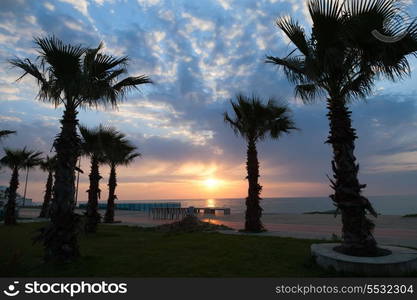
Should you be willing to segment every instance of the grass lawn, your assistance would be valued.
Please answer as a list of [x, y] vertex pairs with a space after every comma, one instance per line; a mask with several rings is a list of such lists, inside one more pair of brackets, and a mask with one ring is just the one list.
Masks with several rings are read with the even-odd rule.
[[0, 225], [0, 237], [2, 244], [0, 251], [0, 276], [28, 276], [58, 277], [71, 276], [120, 277], [279, 277], [290, 276], [297, 277], [330, 275], [312, 264], [309, 257], [310, 245], [315, 240], [304, 240], [288, 238], [244, 236], [225, 235], [218, 233], [164, 233], [132, 227], [122, 226], [100, 225], [98, 234], [89, 236], [81, 235], [80, 242], [82, 257], [74, 263], [58, 264], [46, 264], [42, 263], [43, 248], [38, 244], [32, 244], [31, 239], [42, 225], [41, 223], [26, 223], [10, 227]]
[[89, 236], [80, 235], [80, 244], [82, 256], [77, 262], [63, 264], [42, 264], [42, 247], [38, 244], [32, 244], [31, 238], [42, 225], [41, 223], [25, 223], [13, 227], [0, 225], [0, 238], [2, 242], [0, 249], [0, 276], [84, 277], [285, 277], [330, 276], [334, 275], [321, 270], [310, 261], [309, 254], [310, 244], [318, 241], [301, 239], [270, 237], [238, 236], [215, 233], [164, 233], [132, 227], [121, 226], [101, 225], [97, 234]]

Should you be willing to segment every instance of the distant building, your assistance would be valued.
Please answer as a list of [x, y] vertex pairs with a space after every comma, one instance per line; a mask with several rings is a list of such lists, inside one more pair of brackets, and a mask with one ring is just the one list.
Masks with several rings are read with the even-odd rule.
[[[21, 195], [17, 193], [16, 201], [16, 205], [19, 206], [23, 206], [23, 202], [25, 205], [26, 206], [33, 206], [32, 199], [30, 198], [26, 198], [24, 201], [24, 199]], [[3, 207], [7, 202], [8, 201], [6, 189], [7, 191], [8, 187], [4, 186], [0, 186], [0, 207]]]

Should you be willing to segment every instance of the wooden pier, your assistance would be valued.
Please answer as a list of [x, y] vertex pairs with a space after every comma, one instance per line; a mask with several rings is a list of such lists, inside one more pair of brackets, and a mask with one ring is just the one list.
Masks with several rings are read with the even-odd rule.
[[215, 215], [217, 211], [222, 211], [224, 215], [231, 215], [231, 208], [202, 207], [190, 207], [186, 208], [176, 207], [155, 207], [148, 210], [148, 217], [152, 217], [152, 219], [167, 220], [181, 219], [187, 215], [193, 214], [198, 215], [198, 214], [211, 215]]

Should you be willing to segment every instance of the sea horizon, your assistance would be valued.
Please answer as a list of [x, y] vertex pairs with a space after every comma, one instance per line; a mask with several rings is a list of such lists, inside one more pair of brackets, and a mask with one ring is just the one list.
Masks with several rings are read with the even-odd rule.
[[[320, 212], [334, 210], [335, 207], [329, 196], [323, 196], [319, 197], [266, 197], [261, 199], [261, 205], [264, 214], [291, 213], [299, 214], [297, 213]], [[243, 213], [245, 210], [245, 197], [240, 198], [206, 198], [184, 199], [157, 199], [135, 200], [119, 200], [115, 203], [156, 203], [154, 202], [169, 203], [175, 202], [181, 204], [181, 207], [187, 207], [191, 206], [198, 207], [224, 207], [231, 208], [231, 213]], [[417, 195], [384, 195], [380, 196], [367, 196], [373, 206], [378, 213], [386, 215], [401, 215], [417, 213]], [[107, 200], [101, 200], [100, 203], [105, 203]], [[86, 201], [78, 201], [78, 203], [86, 203]]]

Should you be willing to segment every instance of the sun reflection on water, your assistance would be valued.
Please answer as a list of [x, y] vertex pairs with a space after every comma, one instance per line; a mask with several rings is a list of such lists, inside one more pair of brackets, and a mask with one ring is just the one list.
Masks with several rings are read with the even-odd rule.
[[212, 208], [216, 207], [216, 200], [214, 199], [207, 199], [206, 202], [206, 207], [208, 207]]

